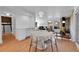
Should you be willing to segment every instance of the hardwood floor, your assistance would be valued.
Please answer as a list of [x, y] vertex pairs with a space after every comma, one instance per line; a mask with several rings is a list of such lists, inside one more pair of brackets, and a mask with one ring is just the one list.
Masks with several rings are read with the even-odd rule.
[[72, 51], [76, 52], [78, 51], [78, 50], [75, 44], [75, 43], [69, 40], [67, 40], [61, 39], [63, 40], [58, 40], [57, 43], [58, 47], [58, 51], [62, 52], [66, 51], [64, 52], [74, 52]]
[[[7, 33], [3, 35], [3, 43], [4, 44], [0, 45], [0, 51], [3, 52], [29, 52], [29, 49], [31, 40], [32, 39], [28, 38], [22, 41], [17, 41], [15, 37], [16, 36], [11, 35], [13, 34]], [[58, 51], [63, 52], [69, 52], [67, 51], [71, 52], [75, 52], [78, 51], [76, 46], [75, 43], [69, 40], [65, 40], [63, 39], [61, 40], [57, 40], [57, 43]], [[54, 47], [54, 51], [56, 51], [56, 47]], [[34, 52], [34, 48], [32, 48], [32, 52]], [[39, 52], [39, 49], [38, 50]]]
[[0, 47], [0, 51], [5, 51], [16, 52], [20, 52], [29, 51], [30, 39], [29, 38], [22, 41], [17, 41], [13, 35], [8, 33], [4, 35], [3, 36], [3, 40], [4, 42], [3, 43]]

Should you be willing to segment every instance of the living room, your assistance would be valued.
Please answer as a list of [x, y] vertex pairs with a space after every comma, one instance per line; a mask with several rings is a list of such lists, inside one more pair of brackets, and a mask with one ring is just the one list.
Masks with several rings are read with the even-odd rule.
[[[23, 52], [21, 51], [34, 52], [63, 52], [63, 51], [65, 52], [78, 51], [78, 40], [79, 42], [78, 37], [78, 31], [77, 33], [78, 29], [77, 27], [78, 25], [78, 20], [74, 20], [77, 19], [78, 19], [79, 7], [69, 6], [0, 6], [0, 20], [1, 18], [0, 23], [0, 43], [1, 43], [0, 47], [0, 51], [7, 51], [16, 52], [14, 51], [18, 52], [16, 51]], [[77, 13], [77, 17], [76, 15]]]

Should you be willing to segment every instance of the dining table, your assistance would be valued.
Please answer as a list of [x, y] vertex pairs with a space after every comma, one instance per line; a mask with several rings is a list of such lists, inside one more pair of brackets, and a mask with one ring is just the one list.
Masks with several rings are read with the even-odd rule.
[[[32, 46], [36, 47], [35, 48], [35, 52], [37, 52], [39, 48], [40, 51], [48, 52], [53, 51], [53, 46], [56, 42], [54, 32], [50, 31], [51, 32], [44, 30], [39, 30], [37, 31], [33, 31], [31, 35], [31, 42], [29, 50], [30, 51]], [[50, 49], [49, 50], [49, 48], [50, 48]]]

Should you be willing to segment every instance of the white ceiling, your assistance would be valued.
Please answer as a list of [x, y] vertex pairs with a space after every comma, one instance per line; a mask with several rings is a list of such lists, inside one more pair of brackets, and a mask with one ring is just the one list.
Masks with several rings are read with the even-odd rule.
[[47, 16], [52, 16], [57, 17], [66, 16], [66, 17], [71, 15], [72, 14], [73, 6], [0, 6], [0, 13], [4, 13], [5, 12], [13, 14], [17, 14], [20, 15], [18, 14], [26, 15], [27, 14], [34, 15], [39, 13], [39, 11], [43, 11]]

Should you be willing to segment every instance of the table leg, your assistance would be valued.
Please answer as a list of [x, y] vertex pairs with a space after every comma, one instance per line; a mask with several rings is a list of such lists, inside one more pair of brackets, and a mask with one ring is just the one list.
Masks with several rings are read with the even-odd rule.
[[53, 48], [52, 41], [51, 39], [51, 47], [53, 53]]
[[32, 38], [31, 41], [29, 49], [29, 53], [31, 51], [32, 43]]
[[37, 52], [37, 48], [38, 42], [38, 38], [36, 38], [36, 43], [35, 52]]
[[57, 40], [56, 38], [55, 41], [56, 49], [58, 52]]

